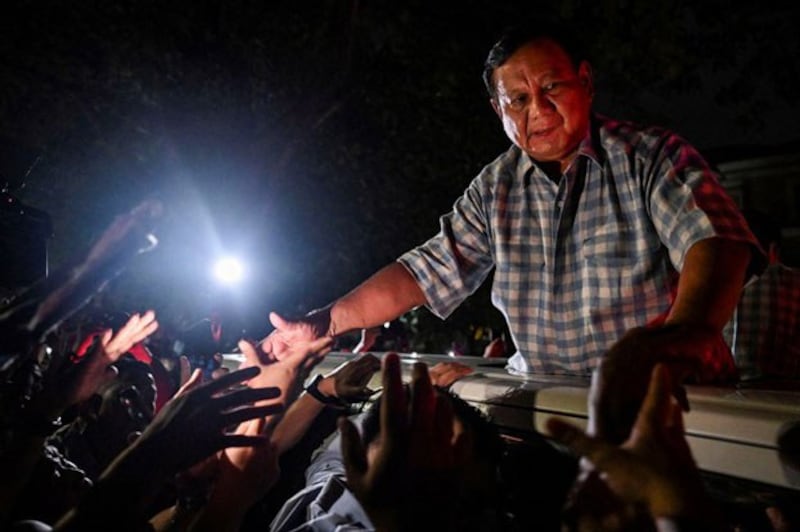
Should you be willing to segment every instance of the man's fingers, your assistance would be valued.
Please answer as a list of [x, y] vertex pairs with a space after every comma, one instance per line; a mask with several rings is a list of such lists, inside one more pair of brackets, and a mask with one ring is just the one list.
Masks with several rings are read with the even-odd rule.
[[269, 320], [272, 325], [278, 330], [282, 332], [288, 332], [292, 328], [293, 324], [283, 318], [275, 312], [270, 312], [269, 316]]
[[647, 393], [636, 420], [635, 425], [639, 430], [647, 430], [654, 428], [662, 427], [667, 420], [671, 417], [671, 394], [672, 388], [669, 370], [665, 364], [660, 363], [655, 365], [651, 372]]
[[253, 403], [258, 401], [271, 400], [280, 397], [281, 393], [280, 388], [276, 387], [250, 388], [246, 387], [221, 396], [214, 399], [221, 409], [231, 408], [238, 405]]
[[433, 427], [435, 436], [436, 443], [443, 449], [447, 452], [449, 456], [452, 456], [453, 421], [454, 416], [452, 404], [448, 399], [441, 396], [436, 397]]
[[411, 413], [410, 417], [412, 425], [412, 436], [424, 438], [433, 432], [436, 403], [436, 396], [427, 371], [427, 366], [422, 363], [414, 363], [412, 370], [411, 395]]
[[111, 329], [107, 329], [101, 333], [100, 338], [100, 344], [105, 347], [109, 344], [113, 336], [113, 330]]
[[338, 426], [341, 436], [341, 450], [347, 478], [349, 484], [357, 488], [366, 472], [368, 467], [365, 448], [364, 447], [359, 433], [351, 421], [344, 417], [340, 417], [338, 421]]
[[246, 367], [257, 366], [261, 363], [255, 346], [247, 340], [242, 339], [238, 341], [237, 345], [245, 360], [243, 362], [240, 366], [240, 370]]
[[548, 419], [546, 423], [546, 427], [551, 436], [556, 440], [569, 448], [578, 455], [589, 457], [590, 454], [602, 444], [601, 440], [588, 436], [579, 428], [569, 423], [553, 417]]
[[324, 336], [314, 340], [310, 342], [306, 350], [311, 353], [320, 354], [329, 352], [333, 342], [333, 338], [328, 336]]
[[381, 403], [381, 433], [390, 435], [403, 433], [407, 428], [407, 403], [402, 381], [399, 356], [395, 353], [388, 353], [383, 360], [383, 387], [384, 391]]
[[257, 447], [269, 444], [269, 438], [261, 435], [254, 436], [235, 434], [222, 436], [222, 446], [221, 444], [217, 450], [230, 447]]
[[135, 344], [143, 340], [151, 335], [158, 329], [159, 325], [158, 321], [152, 320], [142, 327], [134, 334], [130, 340], [131, 344]]
[[203, 385], [204, 392], [209, 395], [213, 395], [234, 385], [253, 378], [260, 373], [260, 367], [249, 367], [244, 369], [238, 370], [222, 376]]
[[179, 356], [179, 366], [180, 384], [181, 388], [184, 384], [186, 384], [192, 375], [191, 364], [188, 357], [184, 355]]
[[227, 412], [223, 416], [225, 426], [235, 425], [249, 420], [263, 418], [283, 412], [284, 408], [283, 404], [279, 403], [261, 406], [243, 407]]
[[192, 373], [188, 379], [179, 389], [174, 395], [175, 398], [197, 387], [202, 384], [202, 371], [200, 368], [196, 368]]

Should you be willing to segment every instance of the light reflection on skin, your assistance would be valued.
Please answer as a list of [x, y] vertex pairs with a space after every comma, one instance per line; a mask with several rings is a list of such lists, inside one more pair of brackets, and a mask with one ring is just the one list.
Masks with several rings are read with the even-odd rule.
[[588, 132], [593, 94], [591, 68], [585, 60], [576, 69], [567, 53], [558, 45], [549, 39], [539, 39], [525, 45], [511, 55], [505, 63], [496, 69], [493, 75], [496, 95], [490, 102], [502, 123], [507, 137], [536, 161], [558, 163], [560, 170], [564, 172], [573, 159], [578, 146]]

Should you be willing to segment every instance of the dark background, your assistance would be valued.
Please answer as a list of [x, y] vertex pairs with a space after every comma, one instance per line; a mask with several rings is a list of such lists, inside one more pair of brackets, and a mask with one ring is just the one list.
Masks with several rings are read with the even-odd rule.
[[[0, 170], [18, 200], [51, 216], [54, 230], [49, 243], [51, 269], [91, 242], [114, 217], [147, 197], [159, 197], [169, 208], [158, 229], [159, 249], [135, 262], [110, 290], [105, 303], [127, 310], [155, 308], [164, 324], [189, 323], [217, 311], [253, 336], [270, 330], [265, 318], [270, 309], [293, 315], [323, 305], [437, 230], [439, 219], [478, 171], [508, 146], [479, 79], [483, 58], [503, 25], [535, 14], [558, 15], [572, 23], [591, 47], [597, 82], [596, 110], [611, 116], [672, 127], [717, 161], [759, 152], [798, 153], [800, 94], [798, 7], [762, 2], [731, 6], [729, 2], [561, 1], [557, 2], [329, 0], [301, 1], [108, 1], [6, 1], [2, 6], [0, 47]], [[443, 324], [423, 311], [415, 313], [419, 350], [442, 351], [454, 336], [478, 325], [504, 328], [485, 287]], [[208, 274], [213, 258], [224, 252], [240, 254], [249, 264], [247, 281], [235, 291], [217, 286]]]

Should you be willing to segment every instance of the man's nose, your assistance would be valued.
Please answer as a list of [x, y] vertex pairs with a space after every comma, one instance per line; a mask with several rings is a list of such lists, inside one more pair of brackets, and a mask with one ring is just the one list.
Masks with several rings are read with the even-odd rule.
[[555, 108], [553, 104], [547, 96], [542, 91], [534, 91], [530, 98], [528, 109], [528, 116], [529, 120], [536, 120], [540, 115], [545, 115], [553, 111]]

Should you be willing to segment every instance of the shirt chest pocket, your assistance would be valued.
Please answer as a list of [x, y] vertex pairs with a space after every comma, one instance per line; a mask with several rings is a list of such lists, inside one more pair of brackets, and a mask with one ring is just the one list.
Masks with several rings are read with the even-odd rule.
[[627, 224], [612, 222], [602, 226], [583, 242], [581, 272], [582, 298], [592, 308], [614, 308], [631, 302], [644, 287], [656, 267], [661, 255], [658, 237], [649, 238], [639, 233]]
[[583, 241], [582, 252], [583, 259], [589, 266], [615, 268], [622, 268], [635, 265], [642, 257], [642, 249], [647, 247], [631, 227], [623, 223], [609, 223], [602, 226]]
[[541, 243], [533, 239], [517, 238], [513, 238], [496, 247], [496, 254], [495, 258], [496, 268], [498, 272], [514, 272], [539, 271], [544, 267], [545, 261], [545, 257]]

